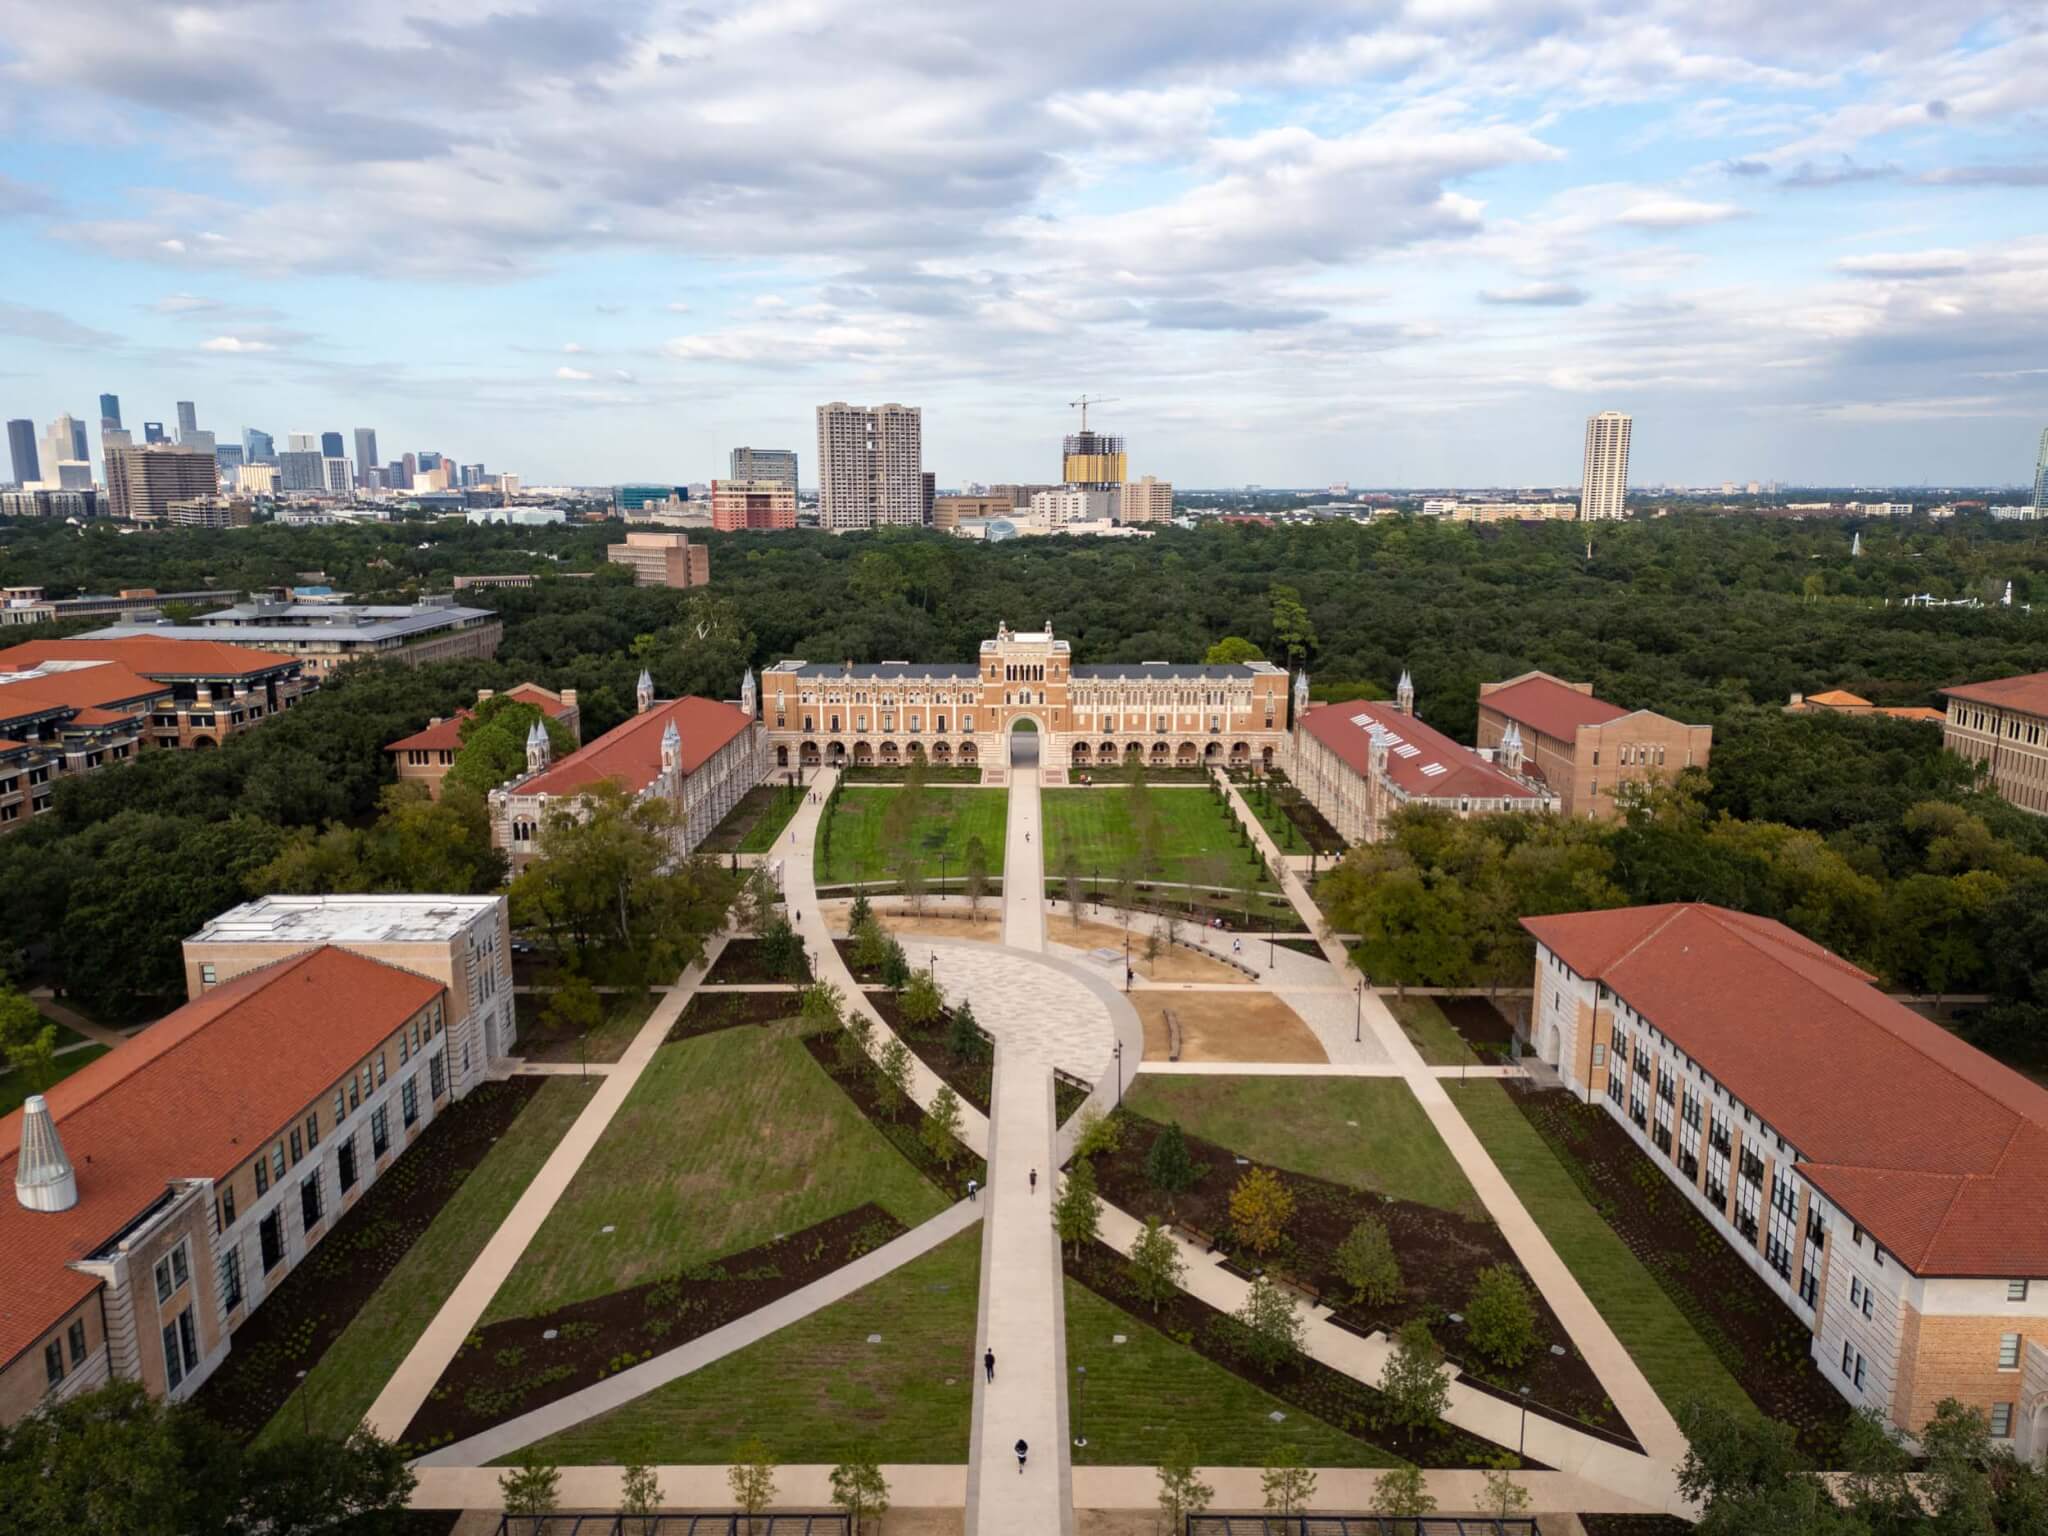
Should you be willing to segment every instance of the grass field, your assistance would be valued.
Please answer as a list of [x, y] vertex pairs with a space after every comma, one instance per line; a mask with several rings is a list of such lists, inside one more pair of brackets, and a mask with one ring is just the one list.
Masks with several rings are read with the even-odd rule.
[[561, 1077], [544, 1082], [504, 1135], [474, 1170], [258, 1438], [261, 1443], [300, 1434], [306, 1421], [316, 1434], [345, 1437], [361, 1418], [599, 1086], [600, 1080]]
[[[1148, 794], [1161, 828], [1158, 868], [1143, 873], [1162, 881], [1223, 885], [1236, 890], [1249, 872], [1258, 890], [1272, 890], [1271, 882], [1250, 862], [1253, 856], [1240, 842], [1230, 813], [1208, 793], [1192, 789], [1160, 789]], [[1066, 854], [1071, 849], [1083, 880], [1092, 879], [1098, 870], [1106, 880], [1127, 864], [1142, 869], [1142, 852], [1131, 812], [1130, 789], [1121, 785], [1114, 788], [1050, 789], [1042, 791], [1047, 876], [1058, 878]]]
[[[8, 1114], [21, 1106], [32, 1090], [23, 1074], [17, 1070], [0, 1071], [0, 1117]], [[105, 1054], [110, 1047], [95, 1044], [83, 1049], [69, 1051], [54, 1058], [54, 1075], [50, 1082], [59, 1081]]]
[[1157, 1121], [1179, 1121], [1184, 1130], [1258, 1161], [1474, 1217], [1485, 1214], [1475, 1192], [1404, 1081], [1395, 1078], [1207, 1077], [1143, 1074], [1125, 1097], [1129, 1108]]
[[1669, 1410], [1677, 1414], [1689, 1399], [1698, 1398], [1747, 1414], [1757, 1411], [1748, 1395], [1658, 1284], [1593, 1207], [1532, 1126], [1494, 1080], [1477, 1080], [1462, 1084], [1446, 1081], [1445, 1088], [1487, 1151]]
[[792, 1024], [765, 1029], [733, 1028], [660, 1047], [486, 1312], [484, 1322], [526, 1315], [634, 1285], [673, 1269], [755, 1245], [874, 1199], [910, 1226], [936, 1213], [946, 1202], [870, 1124], [801, 1047]]
[[[1378, 1467], [1399, 1465], [1399, 1458], [1348, 1435], [1261, 1390], [1069, 1279], [1065, 1294], [1070, 1420], [1090, 1443], [1072, 1452], [1075, 1464], [1155, 1467], [1182, 1434], [1193, 1440], [1198, 1466], [1261, 1466], [1275, 1447], [1293, 1445], [1305, 1465], [1319, 1467]], [[1071, 1389], [1079, 1366], [1086, 1366], [1085, 1402]], [[1278, 1424], [1269, 1416], [1277, 1410], [1285, 1416]]]
[[1427, 1065], [1479, 1065], [1480, 1058], [1446, 1018], [1432, 998], [1387, 996], [1383, 1000]]
[[747, 1347], [627, 1404], [540, 1442], [537, 1455], [561, 1465], [730, 1463], [744, 1440], [759, 1435], [779, 1463], [835, 1463], [862, 1455], [883, 1463], [959, 1463], [967, 1459], [976, 1345], [981, 1228], [977, 1225], [848, 1297]]
[[[964, 874], [967, 844], [971, 838], [980, 837], [991, 876], [1001, 874], [1007, 829], [1007, 792], [999, 789], [950, 788], [937, 785], [923, 791], [922, 806], [910, 834], [910, 844], [923, 851], [920, 866], [929, 881], [944, 875], [951, 882]], [[883, 829], [889, 805], [902, 791], [888, 787], [850, 786], [842, 792], [833, 814], [829, 859], [820, 843], [814, 874], [819, 885], [893, 880], [896, 876], [895, 852]]]
[[769, 851], [803, 802], [805, 792], [785, 786], [764, 784], [748, 791], [712, 832], [707, 835], [700, 848], [707, 853], [761, 853]]

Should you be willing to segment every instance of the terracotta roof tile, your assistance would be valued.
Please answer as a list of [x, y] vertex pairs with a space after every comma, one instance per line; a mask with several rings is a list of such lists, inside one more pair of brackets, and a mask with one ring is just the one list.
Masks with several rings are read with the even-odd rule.
[[1376, 725], [1389, 735], [1387, 771], [1394, 783], [1411, 796], [1438, 799], [1476, 798], [1540, 801], [1544, 792], [1484, 760], [1475, 752], [1388, 703], [1349, 703], [1318, 706], [1300, 717], [1300, 725], [1339, 756], [1359, 776], [1369, 775], [1371, 731]]
[[[0, 721], [61, 709], [74, 712], [104, 711], [107, 706], [143, 704], [171, 693], [169, 686], [145, 677], [116, 661], [44, 672], [27, 671], [14, 681], [0, 680]], [[9, 672], [8, 653], [0, 651], [0, 673]], [[136, 711], [123, 710], [122, 717]]]
[[2048, 671], [1982, 682], [1965, 684], [1939, 690], [1946, 696], [1971, 702], [2019, 710], [2030, 713], [2048, 715]]
[[[452, 716], [430, 725], [415, 733], [387, 744], [384, 749], [388, 752], [407, 750], [460, 750], [460, 725], [475, 715], [475, 708], [465, 707]], [[506, 695], [535, 706], [550, 718], [559, 718], [574, 706], [534, 684], [522, 684], [506, 691]]]
[[668, 723], [674, 721], [682, 744], [681, 767], [688, 775], [750, 726], [751, 718], [737, 706], [696, 696], [657, 704], [557, 762], [542, 773], [513, 787], [516, 794], [572, 795], [605, 780], [616, 780], [635, 792], [653, 781], [661, 771], [661, 737]]
[[104, 640], [86, 639], [35, 641], [0, 650], [0, 671], [31, 668], [45, 661], [114, 661], [145, 677], [240, 677], [298, 664], [298, 658], [209, 640], [136, 637]]
[[45, 1096], [78, 1179], [78, 1203], [63, 1213], [30, 1212], [11, 1197], [20, 1149], [22, 1110], [0, 1118], [0, 1365], [11, 1360], [95, 1288], [97, 1281], [67, 1266], [102, 1247], [177, 1179], [221, 1177], [237, 1168], [443, 989], [437, 981], [328, 945], [236, 977], [173, 1012], [137, 1036], [54, 1085]]
[[1535, 672], [1480, 694], [1480, 707], [1489, 708], [1514, 720], [1526, 729], [1566, 743], [1574, 740], [1580, 725], [1599, 725], [1626, 715], [1629, 711], [1580, 691], [1547, 674]]

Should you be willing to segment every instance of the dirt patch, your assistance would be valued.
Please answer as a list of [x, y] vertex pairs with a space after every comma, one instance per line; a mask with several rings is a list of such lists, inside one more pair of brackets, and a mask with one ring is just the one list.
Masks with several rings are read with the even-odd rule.
[[795, 974], [778, 971], [768, 964], [761, 939], [737, 938], [729, 941], [703, 982], [713, 985], [777, 983], [804, 984], [812, 979], [807, 958], [799, 955], [799, 965]]
[[1328, 1062], [1327, 1054], [1307, 1024], [1281, 999], [1265, 992], [1232, 993], [1140, 991], [1129, 994], [1145, 1028], [1145, 1059], [1167, 1061], [1170, 1049], [1164, 1013], [1171, 1008], [1180, 1023], [1182, 1042], [1181, 1060], [1191, 1062]]
[[1506, 1080], [1502, 1085], [1600, 1214], [1681, 1310], [1766, 1416], [1795, 1426], [1806, 1451], [1829, 1465], [1851, 1411], [1846, 1402], [1827, 1382], [1810, 1354], [1808, 1331], [1604, 1109], [1580, 1102], [1565, 1090], [1537, 1090]]
[[1696, 1528], [1690, 1523], [1674, 1516], [1643, 1514], [1605, 1514], [1583, 1513], [1578, 1517], [1587, 1536], [1683, 1536]]
[[[1162, 981], [1189, 981], [1252, 985], [1252, 979], [1230, 965], [1182, 944], [1163, 949], [1157, 960], [1146, 959], [1145, 948], [1157, 920], [1134, 922], [1130, 934], [1131, 964], [1139, 976]], [[1122, 926], [1047, 913], [1047, 940], [1078, 950], [1123, 949], [1125, 936]]]
[[997, 943], [1003, 938], [999, 900], [991, 902], [978, 920], [932, 913], [922, 915], [877, 909], [876, 916], [885, 930], [893, 934]]
[[401, 1438], [402, 1447], [414, 1454], [469, 1437], [647, 1360], [759, 1309], [875, 1249], [909, 1229], [886, 1209], [872, 1201], [788, 1236], [653, 1280], [540, 1314], [493, 1322], [470, 1334]]
[[959, 1141], [955, 1141], [952, 1163], [942, 1162], [920, 1136], [924, 1113], [914, 1102], [893, 1108], [888, 1103], [880, 1071], [869, 1058], [843, 1064], [839, 1052], [838, 1030], [805, 1035], [803, 1045], [822, 1068], [882, 1134], [928, 1180], [955, 1199], [965, 1198], [969, 1180], [984, 1186], [988, 1180], [985, 1162]]
[[727, 993], [707, 994], [699, 992], [686, 1004], [678, 1020], [665, 1037], [664, 1045], [740, 1026], [765, 1027], [796, 1016], [799, 1002], [797, 993]]
[[1442, 997], [1435, 1000], [1444, 1016], [1453, 1028], [1483, 1060], [1498, 1056], [1504, 1059], [1509, 1054], [1514, 1035], [1513, 1025], [1492, 1000], [1481, 997]]
[[439, 1111], [423, 1132], [335, 1223], [326, 1236], [235, 1333], [233, 1351], [191, 1400], [200, 1410], [233, 1433], [249, 1438], [259, 1433], [380, 1286], [538, 1090], [544, 1079], [531, 1075], [486, 1083]]
[[[1180, 1220], [1214, 1237], [1236, 1273], [1277, 1270], [1319, 1292], [1341, 1325], [1361, 1333], [1393, 1333], [1413, 1318], [1427, 1322], [1440, 1345], [1459, 1366], [1468, 1385], [1513, 1399], [1523, 1384], [1531, 1390], [1530, 1411], [1598, 1429], [1640, 1450], [1595, 1376], [1492, 1222], [1468, 1219], [1431, 1206], [1367, 1192], [1291, 1170], [1273, 1169], [1294, 1196], [1294, 1212], [1276, 1249], [1262, 1257], [1239, 1245], [1229, 1216], [1229, 1194], [1252, 1164], [1220, 1146], [1186, 1134], [1187, 1151], [1204, 1176], [1171, 1205], [1143, 1173], [1146, 1156], [1161, 1126], [1125, 1109], [1126, 1133], [1118, 1150], [1097, 1162], [1102, 1197], [1136, 1216]], [[1537, 1345], [1521, 1366], [1496, 1368], [1464, 1344], [1464, 1326], [1450, 1317], [1463, 1311], [1481, 1269], [1505, 1264], [1528, 1283], [1536, 1314]], [[1353, 1226], [1367, 1214], [1385, 1222], [1401, 1267], [1406, 1291], [1395, 1303], [1382, 1306], [1351, 1304], [1332, 1257]]]

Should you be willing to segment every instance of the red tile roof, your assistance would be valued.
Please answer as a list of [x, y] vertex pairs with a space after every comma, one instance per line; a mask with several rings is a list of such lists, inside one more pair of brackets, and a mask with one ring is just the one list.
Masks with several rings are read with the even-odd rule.
[[[42, 672], [21, 668], [26, 674], [13, 681], [5, 680], [10, 652], [0, 652], [0, 720], [16, 719], [53, 710], [68, 710], [79, 723], [91, 724], [132, 717], [150, 701], [169, 695], [170, 686], [139, 675], [124, 664], [113, 662]], [[132, 706], [110, 711], [107, 706]]]
[[1334, 752], [1360, 777], [1368, 775], [1371, 730], [1376, 724], [1388, 733], [1387, 775], [1412, 797], [1438, 799], [1470, 798], [1540, 800], [1544, 792], [1484, 760], [1476, 753], [1388, 703], [1351, 702], [1314, 707], [1300, 718], [1300, 725]]
[[700, 697], [689, 697], [657, 704], [562, 759], [541, 774], [515, 786], [516, 794], [572, 795], [605, 780], [616, 780], [634, 792], [655, 780], [661, 770], [661, 739], [667, 724], [673, 720], [681, 741], [681, 768], [688, 775], [749, 727], [752, 718], [736, 706]]
[[2035, 714], [2048, 715], [2048, 671], [1983, 682], [1966, 684], [1940, 690], [1946, 696], [1976, 703], [2018, 710]]
[[1780, 924], [1701, 903], [1525, 918], [1522, 925], [1578, 974], [1601, 981], [1799, 1150], [1799, 1172], [1920, 1275], [2035, 1276], [2048, 1273], [2048, 1092], [1875, 989], [1866, 973]]
[[1491, 708], [1527, 729], [1566, 743], [1573, 741], [1581, 725], [1599, 725], [1622, 717], [1630, 712], [1580, 691], [1545, 673], [1533, 672], [1479, 695], [1480, 707]]
[[53, 1086], [45, 1096], [77, 1178], [79, 1200], [69, 1211], [29, 1212], [11, 1196], [20, 1149], [23, 1110], [0, 1118], [0, 1365], [12, 1360], [95, 1288], [98, 1281], [67, 1266], [104, 1246], [178, 1178], [221, 1178], [242, 1164], [444, 989], [437, 981], [328, 945], [250, 972], [218, 986]]
[[[466, 707], [458, 710], [456, 714], [424, 728], [418, 732], [387, 744], [384, 749], [388, 752], [407, 750], [459, 750], [462, 744], [460, 733], [461, 724], [475, 715], [475, 709]], [[574, 706], [534, 684], [524, 683], [506, 691], [506, 695], [535, 706], [550, 718], [559, 718]]]
[[210, 678], [240, 677], [299, 664], [296, 657], [207, 640], [137, 637], [105, 640], [85, 639], [35, 641], [0, 650], [0, 670], [26, 670], [48, 660], [116, 662], [145, 677]]

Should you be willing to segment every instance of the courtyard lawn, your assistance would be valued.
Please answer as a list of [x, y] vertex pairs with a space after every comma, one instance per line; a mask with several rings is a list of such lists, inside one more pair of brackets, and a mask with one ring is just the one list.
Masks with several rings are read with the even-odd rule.
[[1184, 1076], [1140, 1073], [1125, 1097], [1131, 1110], [1159, 1122], [1179, 1121], [1183, 1130], [1257, 1161], [1483, 1220], [1485, 1209], [1405, 1082], [1397, 1078], [1365, 1078]]
[[[980, 838], [991, 877], [1002, 872], [1007, 828], [1007, 790], [930, 786], [923, 790], [909, 837], [910, 845], [922, 851], [919, 866], [927, 882], [935, 884], [942, 876], [954, 887], [965, 875], [967, 843]], [[851, 785], [842, 792], [831, 814], [829, 854], [820, 835], [814, 875], [819, 885], [890, 882], [897, 878], [896, 851], [884, 830], [889, 806], [903, 791], [892, 787]]]
[[[18, 1070], [0, 1071], [0, 1116], [4, 1116], [19, 1108], [33, 1091], [46, 1091], [48, 1085], [43, 1089], [31, 1089], [27, 1078]], [[104, 1045], [94, 1044], [81, 1049], [71, 1050], [55, 1056], [52, 1085], [104, 1055], [110, 1048]]]
[[604, 994], [605, 1018], [579, 1041], [576, 1035], [552, 1030], [545, 1021], [546, 992], [520, 993], [514, 1000], [519, 1037], [517, 1053], [528, 1061], [556, 1063], [616, 1063], [662, 998], [658, 993]]
[[791, 786], [763, 784], [749, 790], [701, 844], [701, 851], [716, 854], [769, 852], [804, 800], [804, 791]]
[[1434, 1066], [1478, 1065], [1481, 1059], [1450, 1023], [1439, 1006], [1431, 997], [1386, 996], [1383, 1000], [1425, 1063]]
[[1688, 1400], [1700, 1399], [1746, 1415], [1757, 1411], [1746, 1392], [1680, 1310], [1587, 1200], [1577, 1184], [1496, 1080], [1444, 1083], [1447, 1092], [1502, 1173], [1669, 1410], [1679, 1416]]
[[661, 1046], [489, 1307], [484, 1322], [540, 1312], [654, 1279], [663, 1273], [746, 1248], [874, 1200], [911, 1227], [936, 1213], [947, 1202], [863, 1116], [802, 1047], [794, 1023], [764, 1028], [731, 1028]]
[[1160, 828], [1158, 869], [1142, 870], [1142, 849], [1132, 813], [1131, 789], [1122, 785], [1112, 787], [1047, 789], [1040, 793], [1046, 840], [1046, 872], [1056, 879], [1070, 850], [1083, 880], [1110, 879], [1126, 866], [1141, 870], [1141, 878], [1240, 889], [1249, 873], [1257, 890], [1273, 890], [1272, 883], [1254, 863], [1255, 853], [1241, 844], [1232, 813], [1209, 793], [1197, 788], [1162, 788], [1146, 792]]
[[1315, 1467], [1379, 1467], [1399, 1465], [1399, 1457], [1349, 1435], [1272, 1396], [1069, 1278], [1064, 1284], [1068, 1368], [1086, 1366], [1085, 1403], [1070, 1393], [1070, 1422], [1090, 1443], [1072, 1452], [1075, 1464], [1156, 1467], [1183, 1434], [1194, 1442], [1197, 1466], [1261, 1466], [1274, 1448], [1293, 1446], [1304, 1465]]
[[882, 1463], [957, 1463], [967, 1460], [976, 1349], [981, 1228], [977, 1225], [838, 1302], [714, 1363], [539, 1443], [535, 1454], [558, 1465], [717, 1464], [733, 1462], [743, 1441], [758, 1435], [779, 1463], [832, 1463], [864, 1456]]
[[259, 1436], [259, 1444], [299, 1435], [308, 1421], [314, 1433], [343, 1437], [357, 1424], [595, 1092], [601, 1080], [560, 1077], [544, 1082], [502, 1137], [460, 1187]]

